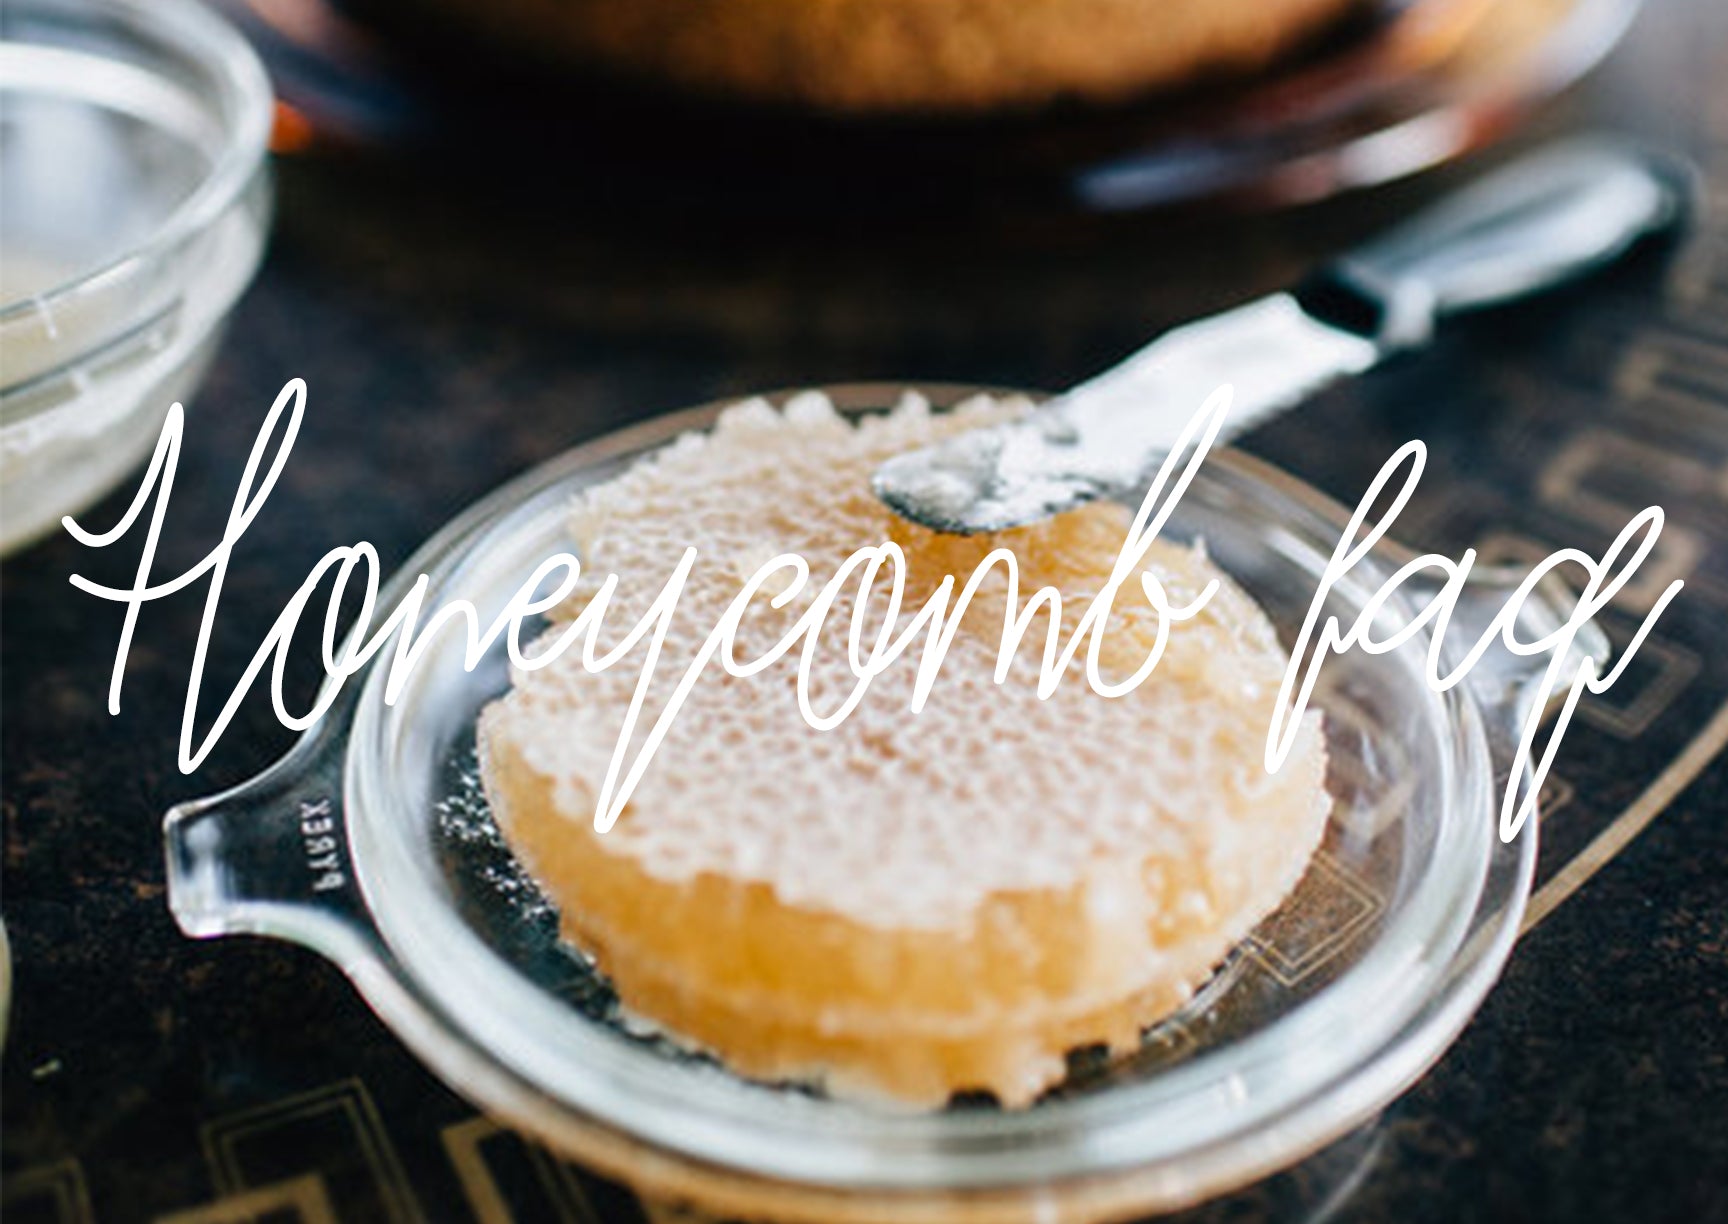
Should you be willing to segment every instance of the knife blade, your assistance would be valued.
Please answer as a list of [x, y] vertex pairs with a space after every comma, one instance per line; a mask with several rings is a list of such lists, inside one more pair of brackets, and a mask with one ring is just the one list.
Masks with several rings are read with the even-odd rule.
[[885, 461], [872, 476], [875, 493], [897, 514], [937, 530], [965, 535], [1029, 524], [1095, 499], [1133, 490], [1153, 473], [1208, 397], [1224, 383], [1233, 386], [1233, 404], [1219, 439], [1226, 441], [1303, 401], [1328, 383], [1362, 373], [1388, 356], [1424, 345], [1437, 321], [1453, 313], [1503, 303], [1561, 284], [1618, 258], [1642, 239], [1674, 228], [1687, 211], [1689, 177], [1684, 166], [1646, 152], [1592, 141], [1571, 142], [1525, 158], [1486, 177], [1382, 237], [1318, 270], [1298, 287], [1170, 331], [1122, 363], [1010, 423], [976, 429]]

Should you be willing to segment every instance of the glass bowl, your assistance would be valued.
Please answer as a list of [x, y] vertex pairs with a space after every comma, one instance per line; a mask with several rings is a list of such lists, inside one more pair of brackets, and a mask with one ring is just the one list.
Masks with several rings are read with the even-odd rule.
[[171, 403], [189, 396], [204, 372], [230, 308], [250, 280], [262, 254], [271, 194], [265, 158], [272, 111], [270, 88], [254, 52], [228, 24], [188, 0], [9, 0], [0, 10], [0, 501], [0, 552], [23, 545], [106, 492], [150, 451]]
[[[963, 1099], [936, 1113], [903, 1113], [744, 1080], [624, 1021], [604, 980], [557, 939], [556, 914], [514, 864], [487, 816], [473, 761], [476, 715], [509, 685], [502, 649], [464, 671], [458, 633], [439, 637], [392, 708], [382, 703], [383, 670], [356, 681], [282, 762], [234, 791], [174, 808], [166, 822], [170, 906], [187, 934], [259, 933], [307, 945], [339, 964], [386, 1023], [440, 1076], [489, 1112], [644, 1191], [735, 1215], [824, 1220], [1101, 1219], [1189, 1204], [1289, 1165], [1369, 1118], [1426, 1070], [1464, 1025], [1507, 957], [1528, 894], [1535, 854], [1534, 821], [1509, 845], [1496, 836], [1497, 799], [1528, 680], [1542, 660], [1492, 656], [1465, 685], [1437, 695], [1422, 680], [1426, 640], [1380, 656], [1353, 652], [1329, 661], [1315, 703], [1326, 711], [1334, 808], [1321, 853], [1293, 897], [1232, 955], [1186, 1009], [1148, 1031], [1139, 1054], [1111, 1064], [1076, 1053], [1066, 1082], [1021, 1112]], [[452, 522], [408, 562], [378, 604], [387, 610], [420, 572], [429, 576], [428, 610], [458, 596], [474, 602], [486, 624], [544, 557], [573, 548], [564, 523], [573, 493], [716, 416], [718, 404], [661, 418], [578, 448], [511, 483]], [[1302, 484], [1241, 454], [1212, 455], [1179, 505], [1169, 536], [1204, 539], [1213, 559], [1260, 602], [1288, 641], [1313, 601], [1346, 515]], [[1352, 621], [1385, 576], [1370, 563], [1333, 588], [1324, 611]], [[1508, 591], [1510, 576], [1471, 587], [1453, 623], [1486, 626]], [[844, 411], [886, 408], [899, 387], [829, 388]], [[942, 408], [969, 389], [927, 386], [921, 393]], [[1545, 591], [1530, 615], [1560, 616], [1561, 602]]]

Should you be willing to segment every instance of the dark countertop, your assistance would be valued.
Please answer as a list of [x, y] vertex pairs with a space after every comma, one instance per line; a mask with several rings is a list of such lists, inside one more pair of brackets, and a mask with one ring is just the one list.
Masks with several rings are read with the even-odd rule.
[[[1599, 551], [1635, 509], [1659, 501], [1670, 522], [1654, 566], [1688, 581], [1623, 684], [1581, 710], [1552, 781], [1533, 923], [1478, 1017], [1440, 1064], [1377, 1122], [1297, 1171], [1195, 1212], [1196, 1220], [1728, 1220], [1728, 765], [1728, 458], [1728, 14], [1715, 0], [1653, 0], [1617, 56], [1525, 137], [1594, 125], [1630, 131], [1697, 157], [1711, 184], [1698, 232], [1680, 250], [1615, 271], [1569, 299], [1464, 326], [1432, 352], [1335, 391], [1247, 439], [1248, 447], [1348, 501], [1406, 438], [1427, 439], [1431, 466], [1401, 534], [1423, 548], [1529, 557], [1566, 544]], [[225, 692], [295, 586], [330, 546], [366, 538], [391, 566], [456, 511], [509, 475], [618, 424], [712, 398], [824, 381], [919, 378], [1056, 388], [1100, 367], [1171, 323], [1278, 286], [1308, 262], [1437, 190], [1446, 175], [1278, 216], [996, 217], [884, 227], [838, 221], [789, 227], [584, 213], [579, 167], [516, 188], [461, 164], [407, 166], [351, 154], [283, 163], [274, 247], [195, 403], [158, 572], [176, 572], [211, 547], [262, 414], [286, 378], [307, 378], [311, 405], [287, 475], [237, 553], [217, 619], [206, 693]], [[240, 1219], [293, 1211], [310, 1219], [640, 1218], [629, 1194], [574, 1171], [476, 1114], [414, 1063], [329, 964], [279, 942], [184, 940], [164, 908], [159, 820], [169, 804], [243, 780], [289, 742], [265, 700], [249, 699], [209, 762], [190, 779], [172, 765], [202, 587], [144, 609], [117, 718], [103, 708], [121, 610], [70, 589], [71, 572], [115, 579], [137, 562], [133, 545], [89, 554], [62, 535], [7, 561], [0, 582], [0, 771], [4, 816], [3, 910], [17, 970], [3, 1069], [6, 1219]], [[111, 523], [126, 491], [86, 519]]]

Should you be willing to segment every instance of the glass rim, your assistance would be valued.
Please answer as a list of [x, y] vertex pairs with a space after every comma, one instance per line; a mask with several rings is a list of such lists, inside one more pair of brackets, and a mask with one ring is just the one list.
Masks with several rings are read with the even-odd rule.
[[[120, 253], [45, 290], [0, 305], [0, 327], [37, 315], [108, 281], [118, 281], [197, 236], [224, 215], [242, 197], [266, 159], [275, 98], [265, 68], [248, 42], [226, 19], [192, 0], [55, 0], [54, 9], [69, 12], [83, 11], [116, 21], [130, 37], [154, 37], [174, 53], [212, 73], [216, 94], [186, 91], [207, 113], [222, 138], [212, 161], [200, 183], [178, 203], [150, 234]], [[0, 40], [0, 49], [43, 45], [16, 40]], [[8, 0], [8, 4], [23, 7], [33, 0]]]

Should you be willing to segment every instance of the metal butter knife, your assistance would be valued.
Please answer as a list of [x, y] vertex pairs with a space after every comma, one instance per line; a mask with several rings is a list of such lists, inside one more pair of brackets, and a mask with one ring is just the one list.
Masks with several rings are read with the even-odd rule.
[[873, 489], [897, 514], [935, 529], [967, 535], [1031, 523], [1100, 497], [1134, 490], [1151, 476], [1209, 395], [1228, 382], [1235, 394], [1220, 440], [1230, 439], [1292, 406], [1335, 379], [1361, 373], [1391, 354], [1424, 345], [1438, 320], [1461, 311], [1501, 304], [1563, 283], [1614, 260], [1643, 238], [1675, 227], [1686, 211], [1689, 183], [1685, 167], [1623, 147], [1589, 141], [1552, 147], [1502, 168], [1310, 276], [1299, 287], [1172, 330], [1118, 365], [1009, 424], [978, 429], [886, 461], [874, 474]]

